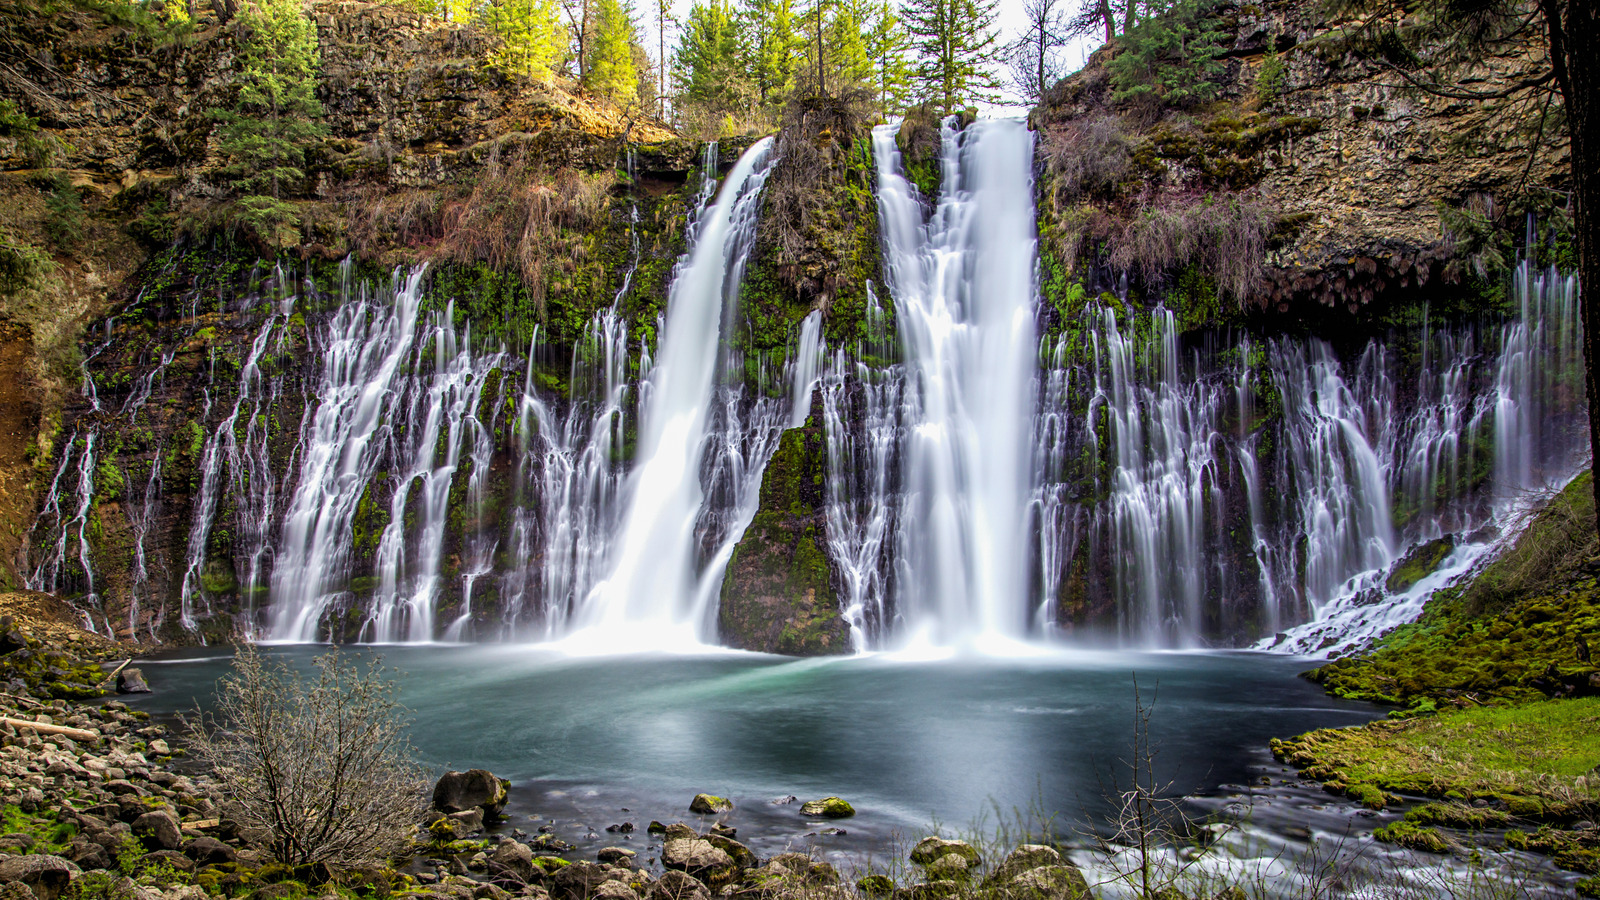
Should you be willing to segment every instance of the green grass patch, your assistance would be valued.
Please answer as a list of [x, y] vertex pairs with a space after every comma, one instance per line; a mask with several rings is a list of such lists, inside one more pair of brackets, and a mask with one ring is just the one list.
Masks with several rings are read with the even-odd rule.
[[1600, 761], [1600, 697], [1448, 711], [1431, 717], [1373, 722], [1361, 727], [1315, 731], [1291, 740], [1272, 742], [1275, 753], [1311, 776], [1338, 786], [1347, 793], [1373, 789], [1436, 798], [1488, 798], [1502, 801], [1510, 814], [1521, 817], [1566, 816], [1600, 803], [1600, 780], [1588, 776]]

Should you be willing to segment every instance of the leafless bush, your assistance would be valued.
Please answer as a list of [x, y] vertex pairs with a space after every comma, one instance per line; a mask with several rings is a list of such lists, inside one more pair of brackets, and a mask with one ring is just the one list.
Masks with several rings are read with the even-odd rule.
[[786, 108], [774, 150], [777, 158], [765, 188], [766, 196], [761, 225], [762, 241], [775, 250], [780, 264], [793, 262], [819, 239], [819, 223], [840, 200], [838, 186], [843, 170], [840, 157], [855, 150], [857, 140], [865, 136], [873, 117], [871, 93], [861, 89], [851, 89], [837, 95], [799, 92]]
[[1125, 180], [1131, 163], [1132, 144], [1115, 116], [1101, 116], [1091, 119], [1071, 122], [1063, 127], [1046, 129], [1042, 137], [1042, 152], [1057, 196], [1063, 200], [1071, 200], [1088, 195], [1109, 196]]
[[288, 865], [321, 863], [341, 870], [386, 863], [406, 847], [412, 831], [426, 805], [427, 782], [404, 732], [403, 710], [394, 699], [394, 686], [376, 663], [366, 667], [346, 663], [336, 650], [316, 660], [316, 675], [304, 676], [282, 663], [267, 664], [252, 645], [243, 645], [235, 657], [234, 672], [219, 682], [215, 712], [187, 723], [193, 752], [216, 776], [232, 815], [246, 826], [267, 829], [271, 854]]
[[1259, 278], [1264, 264], [1267, 239], [1275, 223], [1275, 217], [1266, 206], [1245, 198], [1208, 196], [1201, 198], [1187, 197], [1147, 207], [1134, 216], [1111, 241], [1108, 263], [1117, 268], [1137, 271], [1145, 278], [1154, 279], [1175, 268], [1195, 264], [1214, 277], [1220, 288], [1241, 303], [1249, 297]]
[[486, 263], [495, 269], [517, 269], [541, 313], [551, 276], [558, 271], [570, 274], [587, 256], [584, 237], [602, 225], [614, 179], [613, 173], [588, 174], [565, 168], [552, 173], [531, 161], [524, 147], [503, 158], [497, 148], [491, 151], [470, 190], [425, 190], [385, 193], [375, 188], [350, 210], [349, 227], [353, 247], [365, 257], [390, 246], [421, 249], [438, 262]]

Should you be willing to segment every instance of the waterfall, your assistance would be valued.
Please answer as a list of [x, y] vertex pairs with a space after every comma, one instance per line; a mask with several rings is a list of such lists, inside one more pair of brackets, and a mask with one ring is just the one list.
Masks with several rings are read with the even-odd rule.
[[87, 630], [115, 637], [114, 628], [101, 609], [92, 557], [90, 533], [98, 527], [90, 523], [95, 511], [96, 446], [99, 433], [91, 430], [80, 439], [75, 432], [64, 442], [61, 460], [52, 479], [39, 516], [30, 530], [30, 537], [39, 533], [41, 524], [50, 536], [40, 562], [23, 579], [27, 590], [77, 595], [76, 606]]
[[659, 347], [641, 396], [636, 463], [626, 482], [614, 562], [606, 578], [597, 582], [574, 615], [575, 624], [588, 630], [590, 638], [606, 647], [658, 648], [695, 645], [708, 638], [709, 597], [696, 566], [694, 540], [704, 495], [698, 477], [713, 411], [719, 344], [726, 308], [736, 303], [744, 264], [754, 238], [761, 193], [769, 167], [771, 138], [758, 141], [736, 162], [712, 205], [696, 220], [691, 249], [672, 280]]
[[352, 518], [364, 490], [373, 477], [395, 398], [392, 382], [415, 342], [424, 268], [406, 273], [396, 271], [394, 288], [382, 299], [364, 293], [358, 300], [344, 291], [339, 308], [313, 345], [322, 362], [321, 379], [302, 419], [298, 443], [301, 456], [294, 492], [284, 513], [271, 585], [268, 635], [275, 640], [316, 641], [323, 610], [347, 589], [350, 569]]
[[1207, 525], [1222, 521], [1221, 466], [1217, 453], [1224, 401], [1230, 393], [1222, 382], [1202, 380], [1180, 365], [1176, 319], [1168, 309], [1158, 307], [1151, 314], [1151, 337], [1145, 347], [1122, 335], [1112, 310], [1100, 311], [1100, 328], [1092, 333], [1096, 399], [1090, 405], [1107, 410], [1115, 462], [1109, 501], [1121, 615], [1120, 630], [1127, 639], [1167, 646], [1191, 642], [1198, 635], [1211, 560], [1221, 558], [1214, 544], [1207, 541]]
[[825, 514], [830, 557], [843, 579], [842, 614], [851, 627], [852, 642], [857, 651], [866, 650], [887, 633], [892, 613], [889, 574], [893, 569], [892, 552], [899, 498], [894, 478], [900, 443], [903, 375], [899, 367], [883, 372], [851, 359], [841, 347], [832, 357], [821, 383], [828, 466]]
[[[433, 313], [410, 362], [410, 375], [399, 379], [384, 416], [386, 422], [406, 424], [403, 433], [392, 426], [386, 430], [393, 445], [386, 456], [403, 466], [394, 485], [387, 525], [381, 535], [377, 552], [378, 589], [371, 602], [370, 619], [362, 637], [375, 642], [427, 642], [435, 637], [434, 615], [440, 591], [440, 569], [451, 491], [468, 431], [481, 443], [482, 428], [476, 417], [489, 373], [500, 365], [501, 353], [473, 354], [470, 326], [462, 336], [455, 333], [453, 301], [442, 313]], [[432, 376], [420, 377], [425, 357], [431, 357]]]
[[[205, 438], [200, 462], [201, 480], [198, 497], [194, 504], [187, 548], [187, 563], [180, 587], [180, 624], [189, 631], [197, 629], [196, 608], [207, 606], [203, 586], [203, 575], [211, 531], [214, 525], [222, 488], [221, 479], [225, 462], [235, 482], [245, 478], [249, 469], [242, 465], [235, 432], [242, 410], [246, 413], [247, 429], [260, 430], [261, 456], [265, 455], [265, 428], [255, 421], [262, 408], [259, 362], [276, 327], [280, 324], [278, 316], [269, 316], [262, 326], [240, 371], [237, 399], [228, 416]], [[270, 515], [271, 478], [259, 476], [253, 490], [236, 488], [235, 492], [247, 505], [257, 496], [267, 498], [260, 516]], [[266, 475], [266, 464], [261, 460], [261, 475]]]
[[908, 426], [903, 449], [903, 518], [919, 527], [900, 529], [898, 614], [912, 644], [987, 644], [1024, 637], [1030, 618], [1026, 593], [1026, 503], [1030, 490], [1030, 416], [1034, 407], [1035, 226], [1031, 204], [1032, 136], [1022, 120], [985, 120], [958, 131], [949, 119], [942, 127], [942, 189], [930, 221], [925, 221], [921, 199], [901, 171], [893, 126], [873, 130], [887, 284], [894, 300], [907, 369]]

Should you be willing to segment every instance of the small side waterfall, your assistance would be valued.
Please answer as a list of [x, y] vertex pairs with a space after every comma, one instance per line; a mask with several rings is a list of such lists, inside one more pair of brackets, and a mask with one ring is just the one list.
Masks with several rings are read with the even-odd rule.
[[761, 192], [770, 164], [771, 139], [755, 143], [731, 169], [716, 200], [698, 219], [690, 254], [682, 261], [672, 283], [658, 352], [642, 392], [636, 463], [627, 480], [613, 566], [606, 578], [596, 584], [575, 614], [574, 623], [608, 647], [633, 645], [650, 649], [692, 646], [708, 638], [709, 593], [700, 583], [693, 543], [705, 493], [697, 473], [713, 418], [719, 343], [726, 309], [736, 303], [745, 260], [754, 239]]
[[272, 579], [268, 636], [274, 640], [315, 641], [323, 612], [349, 584], [352, 518], [374, 471], [396, 396], [392, 383], [414, 345], [424, 269], [407, 274], [396, 273], [396, 283], [388, 296], [342, 296], [339, 309], [316, 342], [315, 351], [323, 360], [321, 380], [300, 427], [301, 456], [292, 497], [285, 512]]

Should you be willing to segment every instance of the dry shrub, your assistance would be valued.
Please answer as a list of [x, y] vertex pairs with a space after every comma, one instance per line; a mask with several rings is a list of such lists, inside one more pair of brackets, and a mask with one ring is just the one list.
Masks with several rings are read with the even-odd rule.
[[783, 126], [773, 147], [777, 160], [765, 188], [766, 195], [761, 224], [762, 241], [777, 252], [780, 263], [795, 262], [814, 241], [821, 220], [838, 200], [832, 194], [843, 169], [842, 156], [852, 151], [874, 118], [871, 93], [861, 89], [851, 89], [840, 95], [798, 94], [785, 109]]
[[519, 271], [541, 315], [552, 273], [574, 271], [587, 255], [583, 237], [602, 226], [615, 176], [611, 173], [586, 174], [567, 167], [552, 173], [529, 161], [527, 148], [520, 148], [505, 160], [497, 147], [490, 152], [483, 169], [468, 191], [417, 190], [385, 195], [376, 188], [351, 209], [350, 230], [353, 246], [368, 257], [387, 245], [429, 249], [433, 260], [466, 264], [482, 263], [496, 269]]
[[1108, 262], [1115, 268], [1136, 272], [1149, 282], [1174, 269], [1194, 264], [1213, 278], [1221, 289], [1240, 303], [1247, 299], [1258, 281], [1264, 265], [1267, 241], [1277, 218], [1266, 206], [1247, 198], [1207, 196], [1199, 199], [1188, 195], [1146, 207], [1130, 219], [1109, 243]]
[[1132, 144], [1115, 116], [1100, 116], [1043, 131], [1041, 151], [1055, 191], [1061, 200], [1070, 200], [1085, 196], [1113, 196], [1126, 178], [1131, 164]]
[[406, 737], [403, 710], [393, 698], [394, 686], [375, 663], [364, 668], [345, 663], [336, 650], [316, 660], [316, 674], [306, 677], [282, 663], [267, 664], [252, 645], [244, 645], [236, 655], [233, 673], [219, 681], [215, 716], [200, 716], [190, 724], [190, 739], [197, 758], [216, 776], [224, 795], [228, 815], [244, 825], [268, 830], [267, 846], [278, 861], [294, 866], [321, 863], [340, 870], [385, 864], [407, 848], [416, 822], [426, 805], [427, 780]]
[[902, 124], [897, 134], [897, 146], [907, 159], [917, 161], [938, 158], [942, 150], [941, 117], [930, 100], [906, 111]]

